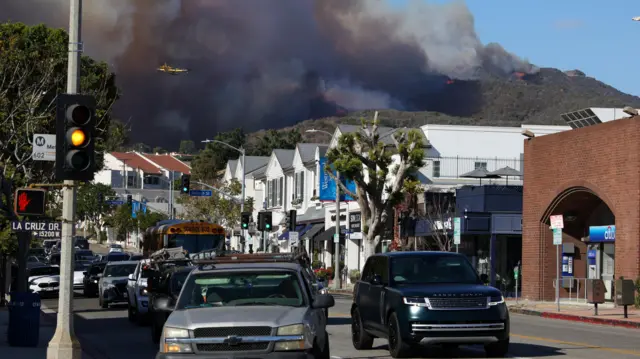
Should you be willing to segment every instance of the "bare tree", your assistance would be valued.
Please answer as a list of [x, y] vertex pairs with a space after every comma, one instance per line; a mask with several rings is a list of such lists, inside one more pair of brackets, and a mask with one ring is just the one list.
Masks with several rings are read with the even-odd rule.
[[427, 241], [427, 246], [443, 251], [451, 251], [453, 242], [452, 234], [453, 230], [453, 218], [455, 215], [455, 198], [454, 193], [435, 188], [429, 188], [425, 193], [425, 215], [426, 219], [429, 223], [432, 241]]

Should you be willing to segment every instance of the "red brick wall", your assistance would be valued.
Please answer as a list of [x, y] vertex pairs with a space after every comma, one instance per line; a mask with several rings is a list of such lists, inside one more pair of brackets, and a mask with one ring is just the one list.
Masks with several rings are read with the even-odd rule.
[[[615, 276], [635, 279], [640, 273], [640, 117], [613, 121], [595, 126], [524, 140], [523, 248], [522, 252], [523, 297], [535, 300], [554, 300], [553, 281], [556, 271], [555, 250], [549, 225], [542, 222], [548, 219], [548, 215], [561, 213], [546, 213], [554, 200], [569, 188], [584, 187], [600, 197], [609, 207], [615, 216], [616, 233]], [[579, 238], [569, 238], [565, 232], [564, 237], [565, 242], [579, 243]], [[580, 244], [582, 253], [584, 246]]]

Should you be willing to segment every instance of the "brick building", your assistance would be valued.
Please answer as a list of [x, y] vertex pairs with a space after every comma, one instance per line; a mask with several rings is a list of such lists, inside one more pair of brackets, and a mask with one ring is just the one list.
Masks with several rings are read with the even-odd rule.
[[[522, 258], [522, 297], [534, 300], [551, 300], [555, 299], [554, 281], [556, 274], [556, 250], [550, 225], [550, 215], [564, 215], [563, 244], [560, 251], [568, 253], [562, 270], [571, 272], [561, 283], [561, 297], [576, 296], [584, 297], [585, 278], [593, 278], [606, 272], [608, 281], [606, 285], [610, 294], [612, 277], [634, 279], [640, 275], [640, 137], [640, 117], [636, 116], [554, 134], [526, 139], [524, 149], [523, 240]], [[594, 228], [613, 228], [613, 242], [610, 235], [601, 235], [600, 244], [595, 237]]]

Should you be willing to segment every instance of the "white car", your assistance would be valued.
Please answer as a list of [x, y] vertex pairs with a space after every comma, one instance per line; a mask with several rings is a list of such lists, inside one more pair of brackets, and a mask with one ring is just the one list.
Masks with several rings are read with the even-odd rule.
[[118, 244], [111, 244], [109, 247], [109, 253], [120, 252], [120, 253], [124, 252], [124, 250], [122, 246]]
[[84, 289], [84, 273], [87, 269], [90, 263], [91, 262], [83, 261], [76, 261], [75, 265], [74, 272], [73, 286], [74, 290], [79, 290]]
[[145, 317], [148, 313], [148, 305], [149, 301], [147, 287], [147, 283], [148, 277], [151, 271], [148, 267], [149, 263], [149, 259], [144, 259], [139, 262], [134, 272], [128, 276], [127, 288], [129, 300], [128, 311], [128, 317], [130, 321], [140, 324], [144, 322]]
[[29, 291], [40, 294], [41, 296], [48, 295], [56, 295], [59, 293], [60, 273], [60, 268], [56, 266], [45, 266], [41, 267], [35, 267], [30, 269], [28, 275]]

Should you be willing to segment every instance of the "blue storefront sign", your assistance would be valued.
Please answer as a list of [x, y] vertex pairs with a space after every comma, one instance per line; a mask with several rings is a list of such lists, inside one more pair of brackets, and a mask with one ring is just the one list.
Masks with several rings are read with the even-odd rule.
[[611, 225], [607, 226], [589, 226], [589, 238], [591, 242], [615, 242], [616, 233], [616, 229], [615, 225]]
[[[319, 181], [319, 201], [335, 201], [336, 197], [336, 184], [334, 179], [325, 171], [325, 167], [327, 163], [327, 157], [322, 157], [319, 161], [320, 170]], [[356, 187], [355, 182], [351, 181], [342, 180], [342, 182], [346, 188], [353, 192], [356, 192]], [[351, 196], [341, 193], [340, 201], [352, 201], [354, 200]], [[335, 172], [332, 173], [335, 175]]]

